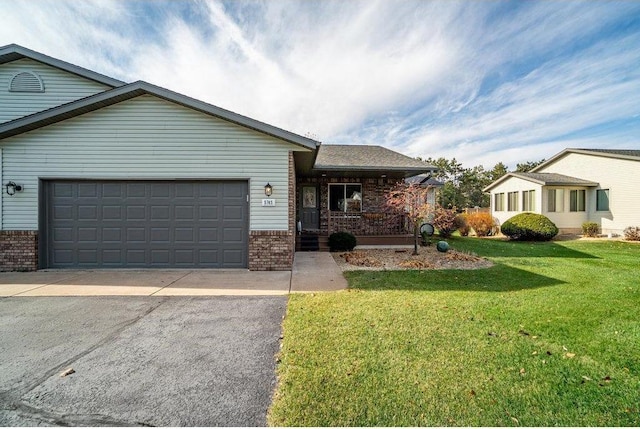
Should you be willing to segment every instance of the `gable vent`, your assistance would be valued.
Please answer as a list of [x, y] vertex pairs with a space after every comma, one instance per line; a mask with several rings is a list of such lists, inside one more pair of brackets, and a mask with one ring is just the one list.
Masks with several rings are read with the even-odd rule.
[[44, 92], [44, 85], [41, 79], [35, 73], [29, 72], [20, 72], [13, 77], [10, 82], [9, 91], [12, 92]]

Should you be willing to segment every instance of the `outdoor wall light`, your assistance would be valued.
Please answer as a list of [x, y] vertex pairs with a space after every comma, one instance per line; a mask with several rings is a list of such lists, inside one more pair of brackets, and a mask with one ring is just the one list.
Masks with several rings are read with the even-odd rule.
[[268, 183], [267, 183], [264, 188], [265, 190], [265, 195], [268, 197], [272, 195], [273, 187]]
[[24, 188], [20, 185], [19, 185], [12, 181], [9, 181], [6, 185], [6, 193], [11, 196], [15, 194], [15, 192], [21, 192]]

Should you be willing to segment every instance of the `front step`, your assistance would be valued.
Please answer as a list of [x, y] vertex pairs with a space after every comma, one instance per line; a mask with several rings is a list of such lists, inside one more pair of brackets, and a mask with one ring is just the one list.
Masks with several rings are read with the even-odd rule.
[[298, 251], [319, 251], [319, 244], [318, 235], [314, 234], [303, 234], [299, 236], [299, 244]]

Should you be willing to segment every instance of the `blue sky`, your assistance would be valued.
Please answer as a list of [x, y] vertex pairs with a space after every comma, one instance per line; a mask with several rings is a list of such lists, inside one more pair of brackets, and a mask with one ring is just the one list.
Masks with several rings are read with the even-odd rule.
[[468, 167], [481, 164], [488, 168], [500, 161], [513, 168], [517, 162], [547, 158], [567, 147], [640, 149], [640, 1], [410, 1], [406, 0], [362, 1], [126, 1], [0, 0], [0, 45], [17, 44], [126, 81], [144, 80], [327, 143], [379, 144], [412, 156], [456, 158]]

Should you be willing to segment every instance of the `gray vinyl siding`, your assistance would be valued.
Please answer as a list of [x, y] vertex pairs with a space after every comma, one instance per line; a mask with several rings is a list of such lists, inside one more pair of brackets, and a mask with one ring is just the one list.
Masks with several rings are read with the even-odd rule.
[[[250, 230], [288, 230], [288, 153], [293, 150], [306, 150], [297, 146], [231, 123], [151, 96], [146, 95], [53, 125], [0, 141], [3, 148], [3, 183], [10, 179], [24, 186], [24, 191], [3, 201], [3, 228], [7, 230], [36, 230], [38, 226], [38, 179], [67, 178], [108, 179], [236, 179], [249, 180], [250, 194]], [[261, 207], [266, 182], [272, 186], [276, 207]]]
[[[0, 65], [0, 123], [9, 121], [89, 96], [110, 89], [110, 87], [96, 82], [26, 58]], [[45, 89], [44, 93], [9, 92], [10, 81], [15, 74], [24, 71], [34, 72], [42, 79]]]

